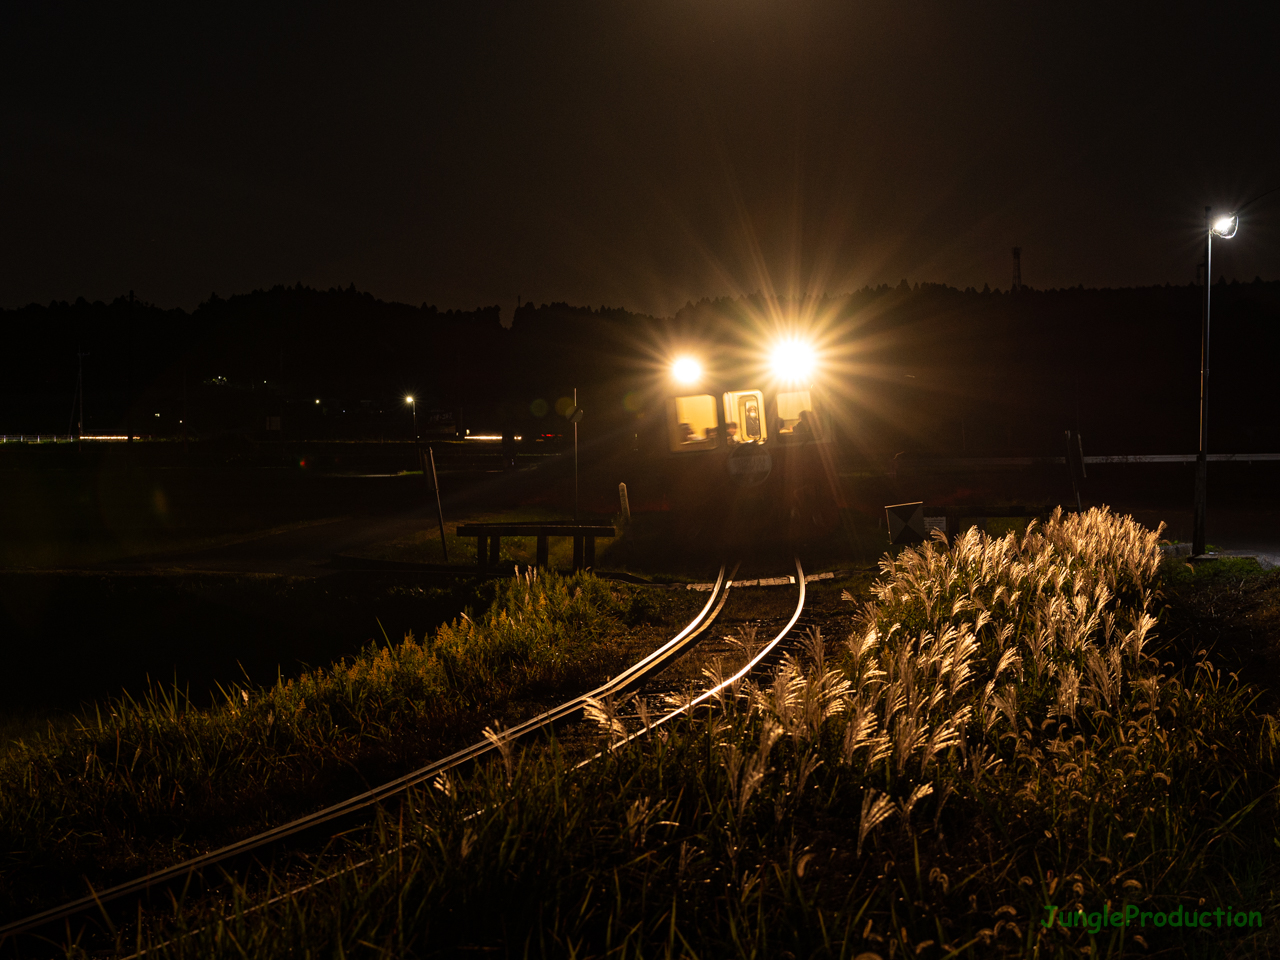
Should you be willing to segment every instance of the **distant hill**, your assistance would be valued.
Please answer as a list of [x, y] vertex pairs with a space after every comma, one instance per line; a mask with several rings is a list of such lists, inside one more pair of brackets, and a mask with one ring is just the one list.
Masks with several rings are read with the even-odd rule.
[[[68, 432], [76, 390], [77, 352], [84, 353], [85, 432], [177, 435], [179, 419], [196, 436], [235, 431], [255, 436], [410, 436], [411, 419], [403, 397], [415, 395], [420, 416], [477, 430], [556, 424], [554, 404], [576, 386], [597, 430], [629, 429], [645, 394], [663, 386], [664, 364], [676, 349], [693, 349], [745, 372], [779, 330], [799, 323], [819, 335], [845, 412], [848, 442], [871, 449], [947, 455], [1058, 451], [1063, 429], [1080, 427], [1090, 453], [1189, 452], [1196, 448], [1202, 288], [1193, 286], [1098, 290], [978, 291], [903, 282], [838, 297], [779, 304], [752, 298], [691, 303], [669, 319], [558, 303], [521, 306], [505, 329], [497, 306], [458, 312], [382, 301], [352, 288], [321, 291], [299, 285], [207, 300], [191, 314], [121, 297], [108, 304], [81, 300], [0, 311], [7, 360], [0, 390], [0, 433]], [[1274, 359], [1280, 352], [1280, 282], [1215, 283], [1213, 295], [1211, 434], [1216, 451], [1280, 451], [1280, 403], [1271, 384]], [[279, 417], [281, 434], [267, 433], [268, 417]]]

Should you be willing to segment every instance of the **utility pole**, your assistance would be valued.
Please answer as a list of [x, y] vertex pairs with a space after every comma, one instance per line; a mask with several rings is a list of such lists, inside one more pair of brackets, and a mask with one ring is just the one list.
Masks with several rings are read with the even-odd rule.
[[82, 445], [84, 432], [84, 415], [83, 364], [83, 358], [88, 355], [78, 348], [77, 354], [78, 362], [78, 370], [77, 391], [79, 399], [79, 416], [77, 428], [77, 445], [78, 453], [82, 453], [83, 449]]
[[1016, 291], [1020, 289], [1022, 285], [1020, 262], [1020, 258], [1022, 250], [1021, 246], [1016, 246], [1012, 247], [1013, 265], [1012, 290]]
[[437, 504], [437, 511], [443, 557], [447, 565], [448, 561], [447, 546], [438, 478], [434, 461], [433, 448], [429, 445], [427, 451], [427, 455], [430, 468], [431, 482], [435, 493]]
[[579, 418], [577, 389], [575, 386], [573, 394], [574, 418], [573, 422], [574, 434], [574, 522], [575, 526], [580, 524], [579, 509], [578, 436], [578, 424]]
[[184, 462], [188, 456], [188, 448], [187, 441], [188, 431], [186, 421], [188, 417], [188, 408], [187, 399], [188, 395], [187, 386], [187, 362], [184, 358], [183, 365], [183, 386], [181, 435], [183, 446], [183, 450]]
[[1193, 520], [1193, 540], [1192, 553], [1198, 556], [1206, 553], [1207, 471], [1207, 405], [1209, 374], [1209, 351], [1212, 231], [1210, 227], [1211, 208], [1206, 205], [1204, 227], [1205, 236], [1204, 281], [1204, 294], [1202, 304], [1202, 356], [1200, 386], [1200, 404], [1199, 449], [1196, 463], [1195, 494]]

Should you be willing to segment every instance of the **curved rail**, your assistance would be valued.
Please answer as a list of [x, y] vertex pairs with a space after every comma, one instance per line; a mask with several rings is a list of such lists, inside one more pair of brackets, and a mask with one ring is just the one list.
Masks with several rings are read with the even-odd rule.
[[[726, 565], [722, 565], [706, 605], [675, 637], [598, 688], [419, 769], [330, 806], [194, 858], [27, 917], [0, 927], [0, 941], [91, 909], [101, 909], [106, 903], [128, 896], [147, 892], [150, 888], [186, 878], [206, 868], [259, 849], [361, 811], [528, 734], [565, 719], [582, 710], [588, 700], [614, 696], [640, 683], [644, 678], [663, 669], [701, 638], [724, 607], [732, 580], [726, 577]], [[805, 588], [801, 577], [801, 596]]]
[[[796, 608], [786, 624], [773, 639], [766, 644], [739, 670], [732, 676], [641, 729], [611, 744], [609, 749], [614, 749], [646, 735], [658, 727], [692, 711], [696, 707], [719, 695], [722, 691], [745, 678], [784, 640], [794, 627], [803, 612], [806, 596], [805, 579], [800, 561], [797, 556], [795, 560], [799, 590]], [[579, 768], [599, 758], [603, 753], [599, 753], [577, 764]]]
[[[806, 597], [805, 578], [798, 558], [796, 558], [799, 592], [796, 609], [783, 629], [734, 675], [643, 729], [613, 744], [610, 749], [645, 735], [660, 724], [665, 723], [707, 701], [757, 668], [763, 661], [789, 634], [802, 614]], [[724, 567], [713, 589], [712, 596], [697, 618], [670, 642], [610, 682], [624, 681], [625, 685], [632, 685], [649, 672], [637, 670], [643, 664], [661, 660], [664, 664], [675, 655], [682, 640], [693, 641], [713, 622], [725, 603], [728, 589], [733, 581], [725, 582], [718, 601], [715, 594], [720, 590]], [[277, 895], [264, 903], [246, 909], [246, 913], [300, 894], [374, 862], [373, 857], [345, 866], [340, 870]], [[603, 751], [575, 765], [580, 768], [602, 757]], [[717, 606], [709, 619], [705, 619], [714, 602]], [[143, 954], [137, 953], [129, 956], [128, 960], [135, 960]], [[409, 843], [402, 843], [397, 849], [404, 849]], [[578, 699], [582, 702], [593, 693]], [[604, 691], [606, 687], [600, 687], [596, 692]], [[488, 744], [496, 748], [497, 742]], [[519, 728], [511, 728], [510, 733]]]

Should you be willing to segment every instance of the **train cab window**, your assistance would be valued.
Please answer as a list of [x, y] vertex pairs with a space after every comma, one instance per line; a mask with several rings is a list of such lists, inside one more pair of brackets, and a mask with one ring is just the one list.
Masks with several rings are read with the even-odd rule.
[[669, 444], [671, 452], [686, 452], [713, 449], [718, 446], [718, 435], [719, 424], [714, 396], [706, 394], [673, 398], [669, 403]]
[[777, 413], [780, 438], [799, 441], [818, 439], [818, 423], [813, 411], [811, 395], [807, 389], [798, 391], [782, 392], [777, 393]]
[[762, 391], [756, 390], [726, 392], [723, 397], [726, 437], [730, 443], [764, 442], [767, 438], [767, 427], [763, 412], [765, 408]]

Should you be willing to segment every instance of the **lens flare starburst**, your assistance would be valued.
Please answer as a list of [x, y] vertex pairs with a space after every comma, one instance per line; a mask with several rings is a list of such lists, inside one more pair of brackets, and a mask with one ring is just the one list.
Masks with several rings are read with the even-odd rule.
[[701, 379], [703, 371], [700, 363], [694, 358], [687, 356], [683, 356], [676, 359], [673, 363], [671, 369], [673, 380], [683, 385], [691, 385], [696, 383]]
[[773, 348], [770, 355], [770, 363], [773, 374], [781, 381], [788, 383], [800, 383], [809, 380], [815, 372], [816, 364], [816, 353], [811, 343], [797, 338], [790, 338], [778, 342]]

